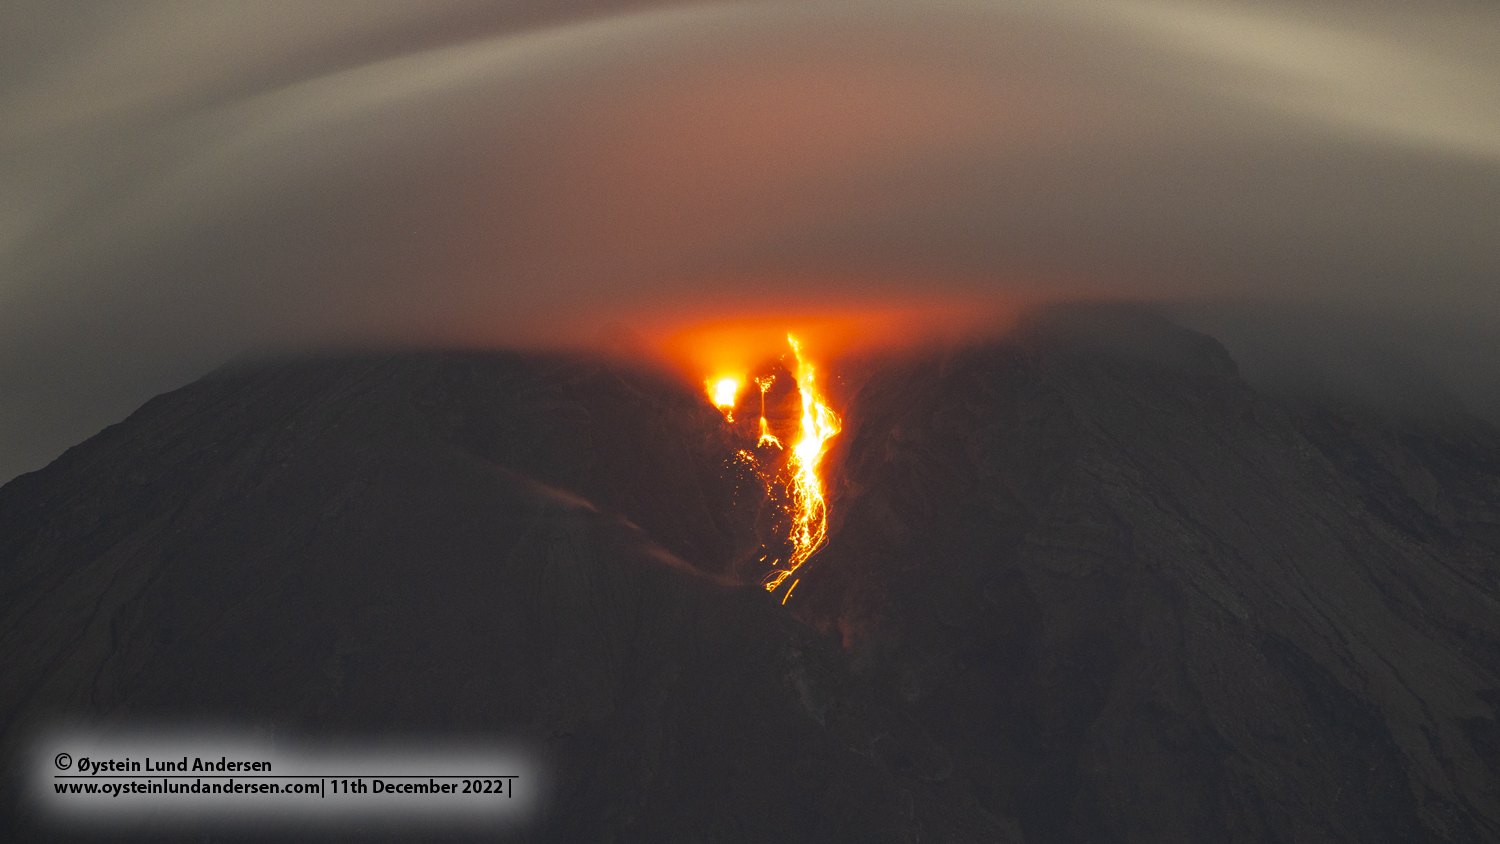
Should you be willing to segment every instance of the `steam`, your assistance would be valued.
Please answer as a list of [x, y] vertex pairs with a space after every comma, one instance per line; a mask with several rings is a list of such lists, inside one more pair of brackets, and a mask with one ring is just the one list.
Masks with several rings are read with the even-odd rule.
[[[870, 303], [1024, 302], [1089, 297], [1191, 302], [1206, 326], [1227, 300], [1333, 315], [1369, 311], [1476, 403], [1500, 380], [1489, 340], [1500, 314], [1500, 10], [1479, 4], [1165, 2], [1156, 0], [994, 2], [440, 3], [141, 4], [61, 12], [52, 4], [12, 4], [0, 21], [0, 444], [0, 479], [34, 468], [149, 397], [245, 352], [352, 345], [569, 345], [593, 342], [604, 326], [756, 311], [869, 307]], [[1291, 319], [1245, 332], [1241, 348], [1277, 346]], [[1472, 342], [1434, 346], [1429, 326], [1453, 324]]]

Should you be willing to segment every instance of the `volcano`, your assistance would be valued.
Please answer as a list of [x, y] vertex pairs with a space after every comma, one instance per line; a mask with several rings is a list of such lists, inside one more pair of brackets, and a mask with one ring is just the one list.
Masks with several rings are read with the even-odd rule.
[[[828, 363], [829, 391], [844, 424], [825, 458], [828, 540], [801, 568], [795, 596], [768, 595], [754, 556], [767, 493], [737, 454], [743, 439], [699, 385], [648, 367], [584, 355], [458, 352], [321, 357], [235, 365], [154, 400], [44, 468], [0, 487], [0, 721], [8, 760], [49, 719], [167, 722], [207, 717], [311, 735], [488, 734], [528, 742], [547, 773], [546, 809], [518, 840], [645, 842], [1498, 842], [1500, 826], [1500, 434], [1453, 403], [1410, 414], [1252, 388], [1220, 343], [1147, 312], [1086, 309], [1032, 318], [1002, 341]], [[22, 806], [16, 765], [8, 765], [4, 796], [10, 841], [48, 838]]]

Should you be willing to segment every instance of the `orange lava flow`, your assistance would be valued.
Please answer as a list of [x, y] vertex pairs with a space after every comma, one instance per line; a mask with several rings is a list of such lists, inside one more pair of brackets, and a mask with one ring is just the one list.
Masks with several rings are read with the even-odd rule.
[[[757, 446], [762, 447], [774, 446], [779, 449], [784, 447], [779, 439], [771, 433], [765, 415], [765, 394], [775, 379], [768, 377], [757, 379], [756, 383], [760, 387], [761, 397], [761, 412], [759, 422], [760, 434]], [[728, 421], [733, 422], [732, 414], [726, 414]]]
[[[830, 441], [840, 431], [840, 420], [818, 388], [815, 368], [804, 359], [801, 345], [792, 335], [786, 335], [797, 363], [795, 377], [801, 398], [801, 417], [796, 440], [787, 454], [786, 467], [770, 482], [784, 483], [791, 528], [788, 538], [792, 551], [786, 560], [776, 562], [762, 584], [773, 593], [827, 541], [827, 505], [819, 470]], [[772, 435], [765, 414], [765, 394], [773, 382], [770, 377], [756, 380], [761, 392], [760, 438], [757, 447], [783, 447], [779, 439]], [[721, 402], [720, 385], [730, 383], [738, 390], [739, 380], [733, 377], [709, 380], [710, 397], [732, 421], [733, 398]], [[781, 602], [786, 603], [798, 581], [794, 578]], [[750, 452], [741, 452], [741, 457], [755, 461]]]

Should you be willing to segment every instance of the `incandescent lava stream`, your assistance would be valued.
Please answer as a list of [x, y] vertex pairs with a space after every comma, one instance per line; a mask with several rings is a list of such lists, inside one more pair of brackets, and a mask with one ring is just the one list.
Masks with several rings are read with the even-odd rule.
[[786, 603], [798, 582], [795, 573], [827, 540], [828, 511], [820, 465], [833, 437], [840, 431], [840, 420], [819, 388], [816, 368], [805, 358], [801, 344], [792, 336], [786, 336], [791, 355], [765, 363], [747, 374], [720, 374], [706, 380], [709, 398], [724, 414], [727, 421], [748, 445], [739, 451], [737, 457], [750, 465], [766, 490], [767, 504], [756, 521], [762, 544], [761, 562], [770, 569], [761, 583], [773, 594], [786, 583], [781, 602]]

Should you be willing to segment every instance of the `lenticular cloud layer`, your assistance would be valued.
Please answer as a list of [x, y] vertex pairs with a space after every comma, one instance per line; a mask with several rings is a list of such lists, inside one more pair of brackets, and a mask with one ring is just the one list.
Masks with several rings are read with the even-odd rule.
[[1097, 2], [518, 4], [499, 11], [463, 2], [239, 6], [149, 5], [57, 15], [40, 4], [14, 8], [0, 132], [0, 424], [14, 453], [0, 456], [0, 477], [35, 466], [151, 394], [244, 352], [355, 345], [572, 345], [592, 343], [611, 325], [663, 336], [701, 322], [767, 313], [851, 313], [900, 305], [925, 314], [1080, 298], [1329, 304], [1465, 324], [1480, 337], [1500, 313], [1493, 198], [1500, 187], [1499, 12], [1459, 3], [1424, 6], [1101, 1]]

